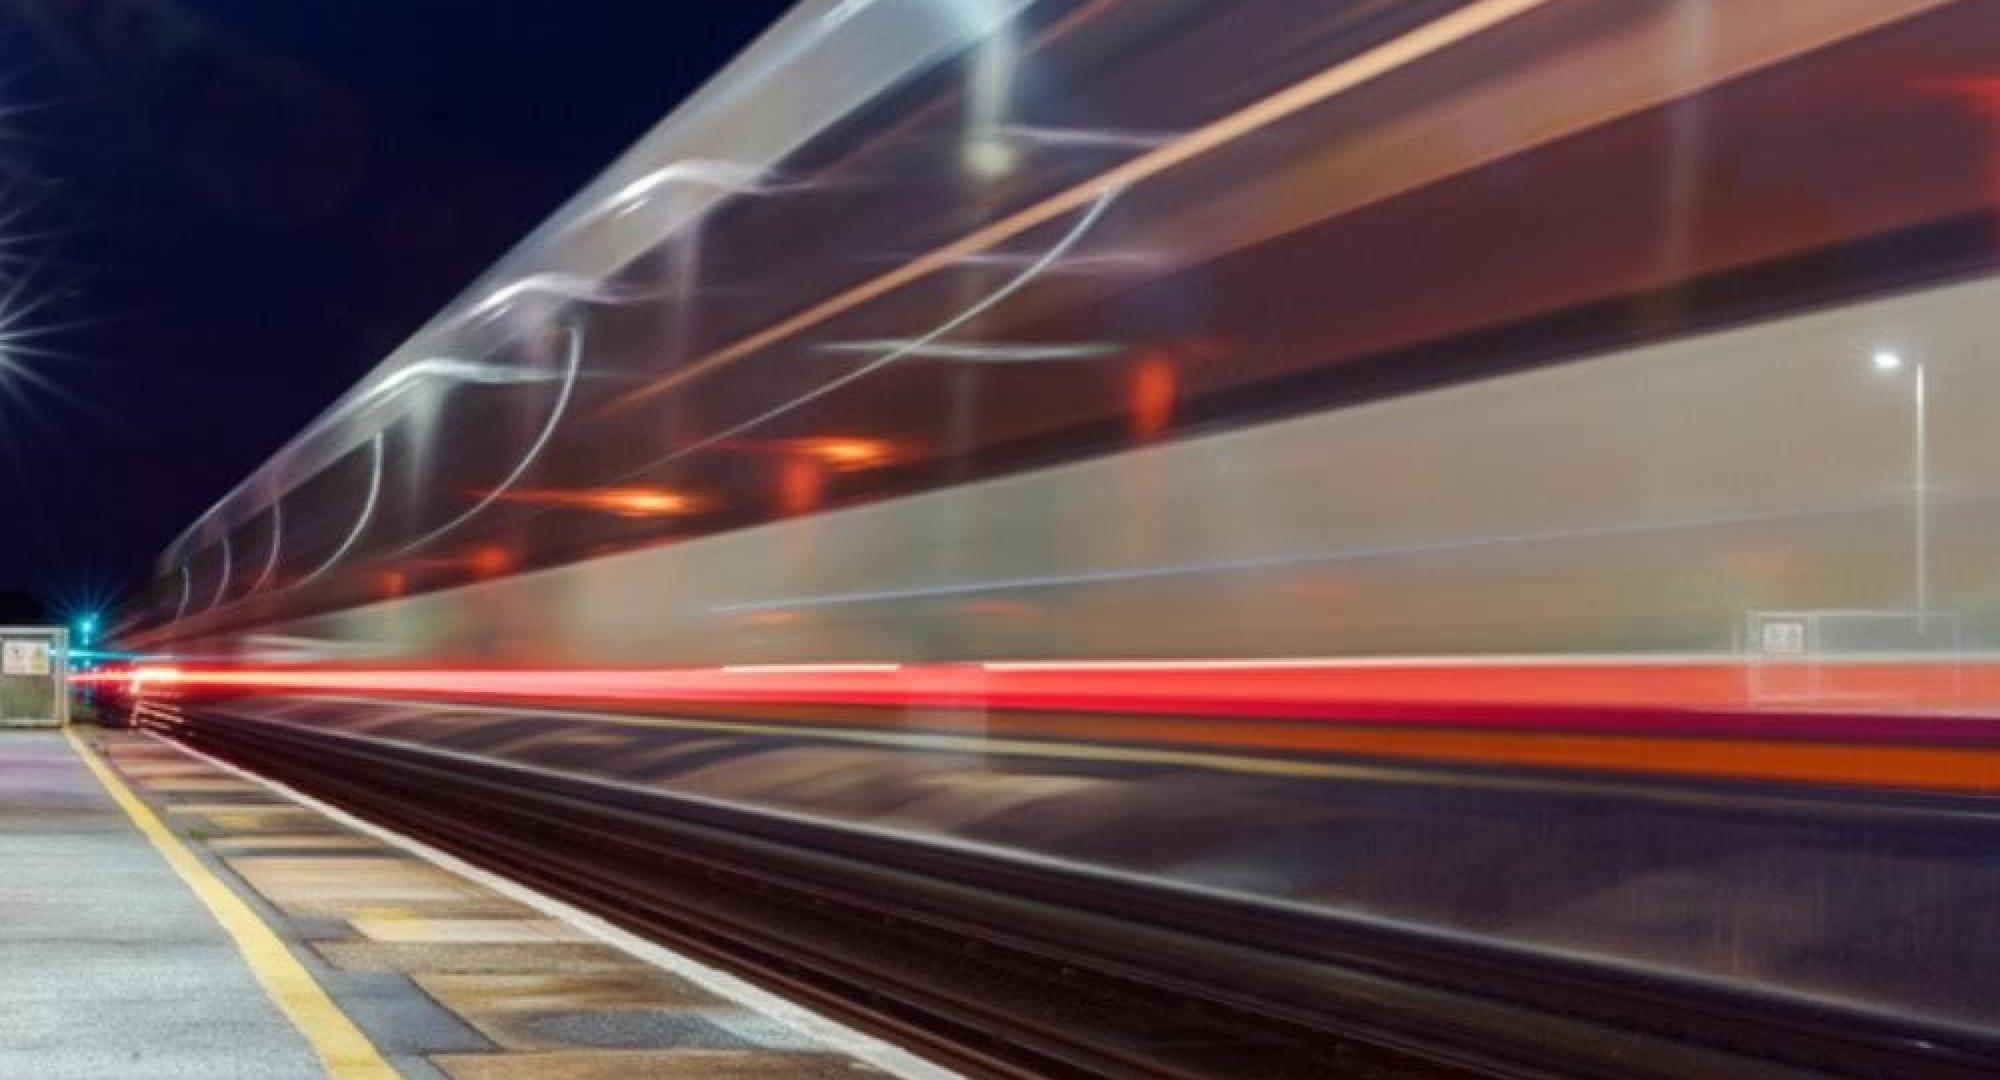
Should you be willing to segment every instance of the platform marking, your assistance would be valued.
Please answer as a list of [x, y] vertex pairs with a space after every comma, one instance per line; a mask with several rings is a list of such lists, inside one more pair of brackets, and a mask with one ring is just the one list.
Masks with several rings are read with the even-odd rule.
[[152, 730], [146, 735], [186, 755], [264, 787], [342, 825], [375, 838], [492, 891], [569, 924], [617, 950], [680, 977], [724, 999], [765, 1016], [832, 1049], [904, 1080], [967, 1080], [962, 1074], [923, 1058], [902, 1047], [850, 1027], [734, 975], [642, 937], [593, 914], [427, 844], [349, 812], [285, 784], [210, 755]]
[[72, 748], [115, 802], [225, 930], [267, 994], [304, 1037], [331, 1080], [401, 1080], [401, 1074], [386, 1061], [372, 1041], [348, 1018], [266, 922], [207, 866], [155, 814], [74, 732], [64, 731]]

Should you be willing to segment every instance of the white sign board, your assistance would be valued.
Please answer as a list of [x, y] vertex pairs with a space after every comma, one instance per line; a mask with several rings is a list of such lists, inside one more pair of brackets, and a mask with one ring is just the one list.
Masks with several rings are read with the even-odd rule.
[[50, 645], [43, 641], [0, 641], [0, 675], [47, 676], [51, 674]]
[[1806, 651], [1806, 626], [1804, 622], [1795, 620], [1774, 620], [1763, 624], [1761, 631], [1761, 651], [1767, 654], [1786, 655], [1800, 655]]

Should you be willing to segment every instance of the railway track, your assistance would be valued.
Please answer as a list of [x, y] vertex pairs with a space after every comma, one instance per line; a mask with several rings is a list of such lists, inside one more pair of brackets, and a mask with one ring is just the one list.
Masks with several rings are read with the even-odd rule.
[[173, 734], [202, 751], [245, 765], [716, 964], [980, 1077], [1360, 1077], [1607, 1077], [1988, 1076], [1993, 1047], [1948, 1038], [1924, 1039], [1864, 1015], [1793, 1007], [1680, 983], [1631, 979], [1376, 931], [1364, 931], [1261, 906], [1149, 887], [1081, 868], [1036, 864], [590, 782], [489, 760], [193, 710]]

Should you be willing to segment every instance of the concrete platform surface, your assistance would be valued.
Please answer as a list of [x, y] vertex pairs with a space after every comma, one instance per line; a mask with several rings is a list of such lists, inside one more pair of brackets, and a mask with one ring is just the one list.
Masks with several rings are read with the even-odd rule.
[[227, 934], [126, 817], [58, 732], [0, 731], [0, 1077], [46, 1080], [300, 1080], [324, 1075], [307, 1043], [261, 988]]
[[[57, 733], [0, 733], [0, 1080], [290, 1080], [294, 1078], [445, 1080], [540, 1078], [712, 1077], [721, 1080], [857, 1080], [891, 1074], [808, 1032], [597, 938], [572, 924], [147, 734], [92, 731], [72, 745]], [[258, 981], [282, 980], [288, 969], [326, 1007], [318, 1022], [347, 1030], [350, 1054], [342, 1060], [295, 999], [280, 1009]], [[216, 890], [240, 910], [229, 932], [212, 912]], [[89, 755], [129, 805], [122, 808], [79, 755]], [[243, 923], [252, 921], [268, 948], [245, 942]], [[904, 1075], [941, 1076], [926, 1066]]]

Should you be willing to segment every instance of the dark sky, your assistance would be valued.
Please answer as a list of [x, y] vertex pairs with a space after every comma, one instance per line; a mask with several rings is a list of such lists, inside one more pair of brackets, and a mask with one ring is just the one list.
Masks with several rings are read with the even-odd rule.
[[778, 0], [677, 3], [652, 0], [0, 0], [0, 159], [0, 277], [18, 373], [0, 378], [0, 591], [27, 590], [60, 607], [94, 604], [139, 581], [163, 545], [788, 7]]

